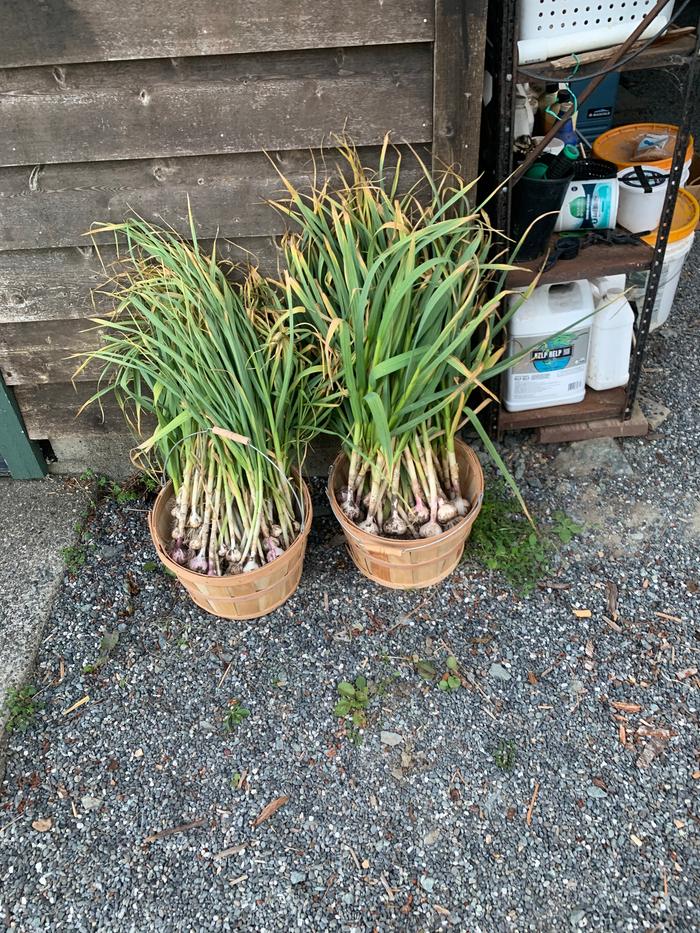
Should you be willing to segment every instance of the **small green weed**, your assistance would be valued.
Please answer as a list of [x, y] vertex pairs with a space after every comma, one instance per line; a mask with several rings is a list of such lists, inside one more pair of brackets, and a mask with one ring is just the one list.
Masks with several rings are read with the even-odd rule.
[[8, 733], [23, 732], [31, 725], [37, 712], [42, 708], [42, 704], [34, 700], [38, 692], [37, 688], [32, 685], [27, 685], [21, 688], [9, 688], [4, 704], [4, 709], [8, 715], [8, 719], [5, 725], [5, 729]]
[[144, 473], [139, 475], [138, 480], [138, 486], [146, 493], [151, 494], [159, 490], [160, 486], [158, 480], [149, 474]]
[[560, 511], [554, 513], [554, 522], [551, 528], [534, 529], [522, 513], [516, 501], [507, 491], [504, 483], [496, 482], [487, 488], [480, 513], [474, 525], [471, 537], [471, 554], [488, 569], [500, 572], [513, 587], [526, 595], [532, 592], [538, 581], [546, 577], [550, 570], [550, 563], [558, 544], [567, 544], [584, 529]]
[[370, 682], [362, 675], [358, 675], [353, 683], [346, 681], [342, 681], [336, 686], [339, 697], [333, 711], [335, 716], [350, 722], [346, 723], [348, 736], [355, 746], [362, 744], [362, 737], [359, 731], [367, 726], [367, 718], [366, 711], [372, 698], [377, 692], [375, 684]]
[[75, 575], [86, 562], [86, 554], [84, 546], [80, 545], [73, 545], [62, 548], [61, 552], [67, 572], [71, 575]]
[[232, 790], [236, 790], [240, 789], [241, 777], [242, 777], [241, 772], [235, 771], [230, 780], [230, 785]]
[[228, 733], [234, 732], [242, 722], [250, 716], [250, 710], [240, 705], [240, 700], [234, 699], [229, 702], [229, 706], [223, 717], [223, 724], [224, 730]]
[[83, 673], [88, 674], [92, 674], [96, 672], [107, 663], [110, 655], [118, 643], [119, 639], [119, 632], [108, 632], [100, 638], [99, 653], [95, 661], [87, 664], [83, 666]]
[[451, 655], [446, 658], [445, 664], [446, 670], [440, 675], [437, 666], [432, 661], [414, 656], [412, 658], [416, 672], [422, 679], [429, 682], [434, 682], [437, 678], [437, 686], [439, 690], [452, 692], [459, 689], [462, 685], [462, 680], [459, 674], [459, 664], [457, 658]]
[[340, 718], [350, 717], [356, 727], [361, 728], [366, 725], [366, 712], [370, 699], [370, 695], [374, 693], [374, 686], [369, 684], [364, 676], [358, 675], [355, 680], [354, 684], [347, 681], [342, 681], [338, 684], [337, 689], [340, 698], [334, 708], [334, 715]]
[[554, 523], [552, 529], [553, 534], [555, 534], [563, 544], [568, 544], [577, 535], [583, 532], [584, 526], [576, 523], [562, 511], [557, 511], [553, 513]]
[[499, 745], [493, 753], [494, 761], [498, 768], [507, 772], [512, 770], [517, 760], [517, 750], [515, 744], [512, 740], [500, 740]]
[[446, 665], [447, 669], [437, 684], [438, 688], [444, 691], [457, 691], [461, 686], [461, 679], [458, 672], [458, 663], [456, 657], [450, 655], [446, 661]]
[[125, 488], [116, 483], [112, 483], [109, 492], [110, 497], [118, 504], [124, 504], [135, 501], [138, 497], [138, 493], [132, 489]]
[[149, 491], [146, 479], [151, 483], [155, 482], [149, 477], [136, 477], [130, 480], [124, 485], [117, 483], [104, 474], [96, 473], [92, 469], [88, 469], [79, 476], [81, 482], [95, 484], [98, 498], [110, 498], [119, 504], [124, 504], [134, 501], [138, 498], [141, 489]]

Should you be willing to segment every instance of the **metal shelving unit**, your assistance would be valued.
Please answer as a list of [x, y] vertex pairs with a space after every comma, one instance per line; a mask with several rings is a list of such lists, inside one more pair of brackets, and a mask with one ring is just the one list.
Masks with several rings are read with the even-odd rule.
[[[512, 430], [579, 423], [610, 419], [621, 422], [631, 418], [637, 394], [648, 334], [685, 160], [700, 50], [700, 18], [693, 34], [681, 29], [677, 37], [670, 31], [661, 39], [644, 49], [637, 57], [613, 70], [675, 69], [683, 76], [682, 111], [667, 192], [655, 248], [643, 243], [616, 245], [594, 245], [584, 248], [575, 259], [560, 259], [541, 276], [542, 284], [644, 270], [650, 271], [644, 300], [636, 310], [629, 382], [625, 388], [596, 392], [588, 388], [584, 400], [577, 404], [514, 413], [493, 407], [491, 429], [494, 434]], [[513, 136], [516, 82], [528, 79], [525, 74], [519, 75], [517, 60], [517, 0], [491, 0], [488, 23], [489, 63], [494, 79], [494, 96], [486, 111], [482, 136], [482, 165], [494, 167], [483, 176], [483, 191], [491, 191], [514, 171]], [[493, 200], [495, 222], [499, 229], [509, 232], [512, 183], [503, 184]], [[509, 276], [508, 285], [527, 285], [543, 266], [544, 257], [535, 261], [520, 264], [524, 269]], [[545, 61], [527, 65], [527, 71], [550, 75], [553, 80], [567, 80], [571, 70]], [[606, 68], [611, 58], [581, 66], [576, 75], [577, 81]], [[550, 244], [550, 250], [556, 246], [556, 234]]]

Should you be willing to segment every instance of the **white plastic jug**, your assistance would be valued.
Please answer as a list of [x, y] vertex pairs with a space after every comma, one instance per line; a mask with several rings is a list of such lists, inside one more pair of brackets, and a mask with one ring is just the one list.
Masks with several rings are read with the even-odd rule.
[[621, 288], [612, 288], [598, 296], [596, 303], [596, 312], [592, 320], [589, 355], [586, 381], [589, 387], [599, 391], [626, 385], [629, 378], [629, 365], [633, 333], [634, 313]]
[[[589, 281], [581, 281], [541, 286], [515, 311], [509, 325], [509, 355], [514, 356], [528, 350], [507, 372], [504, 396], [504, 405], [508, 411], [519, 411], [580, 402], [584, 399], [590, 330], [594, 306], [593, 293]], [[515, 295], [510, 298], [511, 302], [522, 301], [522, 296]]]

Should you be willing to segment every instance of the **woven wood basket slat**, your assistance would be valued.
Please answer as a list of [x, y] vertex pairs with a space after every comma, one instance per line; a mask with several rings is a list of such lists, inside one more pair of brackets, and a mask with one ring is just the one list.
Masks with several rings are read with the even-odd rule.
[[160, 492], [149, 515], [149, 528], [159, 559], [176, 577], [199, 607], [215, 616], [238, 620], [256, 619], [266, 615], [283, 604], [297, 589], [301, 576], [308, 537], [312, 521], [312, 505], [307, 486], [303, 487], [305, 522], [303, 531], [281, 557], [255, 571], [243, 574], [218, 577], [196, 573], [174, 562], [167, 553], [167, 546], [170, 541], [171, 520], [170, 511], [173, 503], [172, 484], [168, 483]]
[[365, 576], [383, 586], [396, 589], [418, 589], [433, 585], [448, 577], [459, 563], [472, 527], [481, 507], [484, 489], [484, 478], [480, 462], [472, 449], [458, 439], [455, 446], [462, 495], [470, 504], [469, 512], [457, 525], [440, 535], [430, 539], [398, 540], [366, 534], [346, 517], [339, 504], [338, 493], [347, 482], [348, 464], [346, 456], [342, 454], [336, 459], [329, 478], [328, 494], [332, 510], [345, 535], [347, 546], [354, 563]]

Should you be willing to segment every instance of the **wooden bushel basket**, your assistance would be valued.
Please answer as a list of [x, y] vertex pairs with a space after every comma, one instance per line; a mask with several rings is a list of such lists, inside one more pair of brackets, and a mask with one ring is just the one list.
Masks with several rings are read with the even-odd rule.
[[438, 583], [452, 572], [461, 559], [468, 536], [481, 507], [484, 490], [484, 478], [480, 462], [471, 448], [457, 439], [455, 449], [459, 469], [461, 494], [470, 504], [469, 512], [453, 527], [440, 535], [424, 539], [401, 540], [366, 534], [347, 518], [340, 506], [337, 493], [347, 483], [348, 459], [343, 453], [334, 462], [329, 478], [328, 494], [332, 510], [342, 528], [350, 554], [356, 566], [366, 577], [383, 586], [396, 589], [418, 589]]
[[268, 614], [283, 604], [297, 589], [301, 576], [308, 537], [312, 520], [312, 506], [307, 486], [303, 484], [304, 518], [304, 529], [282, 556], [256, 570], [236, 575], [210, 576], [194, 572], [172, 560], [167, 552], [167, 546], [171, 540], [172, 519], [170, 513], [174, 503], [172, 483], [168, 482], [159, 494], [149, 515], [149, 529], [160, 560], [176, 577], [199, 607], [215, 616], [238, 620], [256, 619]]

